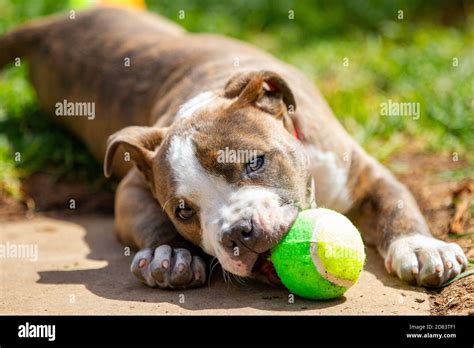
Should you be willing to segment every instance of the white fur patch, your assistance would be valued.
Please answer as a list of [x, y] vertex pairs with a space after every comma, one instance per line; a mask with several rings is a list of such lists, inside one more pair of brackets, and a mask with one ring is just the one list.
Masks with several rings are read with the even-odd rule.
[[314, 146], [310, 145], [305, 147], [309, 160], [310, 164], [309, 168], [315, 182], [315, 197], [317, 205], [329, 208], [337, 211], [343, 213], [347, 212], [351, 207], [353, 203], [347, 186], [348, 174], [347, 170], [338, 166], [334, 153], [320, 151]]
[[216, 97], [215, 93], [210, 91], [206, 91], [208, 92], [203, 92], [190, 99], [184, 104], [180, 108], [180, 109], [175, 118], [176, 120], [188, 117], [192, 115], [195, 111], [204, 106], [212, 102]]
[[[228, 183], [223, 179], [212, 175], [202, 167], [195, 155], [195, 148], [190, 137], [183, 137], [175, 136], [171, 141], [168, 151], [168, 157], [173, 173], [173, 177], [176, 183], [176, 193], [178, 197], [192, 197], [200, 207], [201, 211], [205, 210], [207, 205], [214, 205], [216, 210], [222, 202], [222, 197], [227, 197], [232, 189]], [[208, 229], [203, 228], [202, 242], [204, 251], [211, 255], [216, 256], [216, 247], [214, 239], [209, 235]]]

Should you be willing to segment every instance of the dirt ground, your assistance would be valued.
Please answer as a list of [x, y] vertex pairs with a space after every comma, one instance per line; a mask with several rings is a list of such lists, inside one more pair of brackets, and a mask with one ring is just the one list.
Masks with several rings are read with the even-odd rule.
[[[465, 178], [461, 180], [449, 179], [441, 173], [466, 169], [468, 165], [463, 160], [453, 161], [452, 154], [440, 155], [432, 155], [418, 152], [406, 152], [390, 159], [389, 166], [401, 181], [406, 184], [414, 195], [425, 217], [434, 236], [445, 241], [458, 243], [463, 249], [470, 260], [474, 260], [474, 217], [472, 213], [474, 204], [474, 177]], [[474, 274], [450, 284], [442, 289], [429, 291], [430, 296], [431, 314], [436, 315], [452, 315], [457, 314], [474, 315]]]
[[[287, 291], [253, 283], [242, 285], [225, 283], [217, 271], [208, 286], [201, 289], [174, 292], [149, 289], [137, 282], [129, 272], [129, 266], [133, 252], [129, 256], [112, 235], [113, 221], [111, 213], [113, 192], [93, 192], [87, 185], [79, 183], [53, 183], [48, 174], [36, 174], [24, 181], [24, 188], [27, 199], [23, 203], [4, 197], [0, 201], [0, 243], [34, 243], [38, 245], [40, 257], [37, 262], [3, 259], [0, 289], [4, 295], [0, 303], [0, 313], [5, 314], [262, 314], [391, 314], [474, 315], [474, 274], [459, 280], [441, 289], [430, 290], [409, 286], [385, 273], [382, 261], [374, 249], [368, 248], [368, 261], [359, 282], [341, 298], [333, 301], [316, 302], [298, 299], [289, 304]], [[443, 172], [465, 169], [468, 165], [461, 160], [453, 161], [451, 156], [432, 155], [414, 151], [400, 154], [391, 158], [388, 163], [389, 168], [412, 190], [435, 236], [444, 240], [459, 243], [470, 259], [474, 259], [474, 220], [472, 213], [474, 190], [474, 178], [458, 180], [443, 176]], [[67, 203], [72, 196], [76, 198], [76, 210], [67, 209]]]

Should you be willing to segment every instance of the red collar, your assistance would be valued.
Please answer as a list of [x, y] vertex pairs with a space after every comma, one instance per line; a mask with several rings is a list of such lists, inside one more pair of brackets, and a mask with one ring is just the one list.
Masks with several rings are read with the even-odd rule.
[[293, 127], [293, 134], [296, 139], [300, 141], [300, 137], [298, 132], [297, 131], [295, 127]]

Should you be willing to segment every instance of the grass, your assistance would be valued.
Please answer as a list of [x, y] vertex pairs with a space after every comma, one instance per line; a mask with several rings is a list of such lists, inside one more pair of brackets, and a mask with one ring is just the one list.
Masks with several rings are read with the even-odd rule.
[[[474, 22], [473, 11], [459, 11], [454, 4], [438, 1], [381, 1], [376, 3], [365, 1], [338, 3], [319, 1], [247, 1], [223, 2], [215, 0], [163, 0], [147, 2], [149, 9], [172, 19], [191, 31], [215, 32], [239, 38], [253, 43], [301, 69], [314, 80], [345, 127], [367, 150], [380, 160], [384, 161], [395, 152], [416, 142], [423, 150], [450, 156], [453, 152], [472, 165], [465, 170], [446, 175], [457, 179], [474, 175], [474, 109], [473, 92], [474, 70]], [[93, 161], [85, 149], [57, 126], [45, 121], [38, 111], [34, 93], [26, 79], [26, 68], [11, 68], [5, 70], [0, 77], [0, 186], [10, 194], [18, 196], [19, 178], [44, 167], [54, 168], [59, 176], [71, 172], [77, 177], [100, 175], [100, 166]], [[52, 1], [0, 0], [0, 12], [5, 14], [0, 20], [0, 33], [27, 19], [67, 9], [68, 2]], [[380, 105], [388, 100], [419, 103], [421, 109], [420, 118], [380, 116]], [[452, 21], [449, 25], [443, 25], [443, 13], [450, 13]], [[22, 161], [15, 161], [15, 152], [22, 153]], [[398, 18], [400, 9], [403, 9], [403, 20]], [[343, 64], [346, 57], [349, 64]]]
[[20, 183], [21, 178], [40, 170], [52, 172], [55, 178], [79, 179], [96, 184], [96, 178], [101, 178], [101, 167], [79, 140], [75, 138], [65, 129], [55, 124], [42, 114], [38, 108], [33, 90], [25, 78], [27, 66], [6, 70], [0, 81], [0, 186], [7, 194], [17, 198], [21, 198]]

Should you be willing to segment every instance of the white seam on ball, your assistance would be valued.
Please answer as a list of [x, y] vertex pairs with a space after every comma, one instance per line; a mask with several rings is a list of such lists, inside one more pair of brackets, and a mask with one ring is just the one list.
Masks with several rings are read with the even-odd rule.
[[320, 226], [324, 217], [320, 217], [313, 227], [313, 231], [310, 243], [310, 254], [314, 264], [319, 274], [325, 279], [336, 285], [348, 288], [354, 285], [357, 280], [352, 281], [347, 279], [338, 278], [338, 277], [328, 272], [325, 267], [323, 263], [318, 256], [318, 245], [317, 247], [318, 240], [319, 224]]

